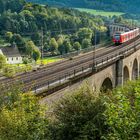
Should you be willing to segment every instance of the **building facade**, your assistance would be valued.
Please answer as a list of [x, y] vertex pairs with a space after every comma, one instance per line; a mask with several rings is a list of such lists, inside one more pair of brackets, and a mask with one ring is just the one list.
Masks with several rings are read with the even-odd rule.
[[6, 58], [7, 63], [10, 64], [18, 64], [23, 63], [22, 57], [19, 52], [18, 48], [15, 46], [8, 46], [4, 47], [1, 47], [0, 50], [0, 54], [4, 55]]

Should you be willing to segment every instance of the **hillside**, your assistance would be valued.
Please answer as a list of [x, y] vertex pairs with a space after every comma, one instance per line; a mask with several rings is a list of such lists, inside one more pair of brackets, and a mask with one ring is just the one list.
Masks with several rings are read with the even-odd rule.
[[[33, 49], [29, 49], [38, 47], [40, 49], [42, 45], [44, 46], [43, 51], [47, 52], [47, 55], [51, 56], [60, 55], [86, 48], [91, 47], [91, 39], [94, 34], [94, 30], [100, 32], [104, 35], [101, 40], [102, 41], [106, 41], [106, 30], [105, 24], [106, 20], [104, 17], [97, 16], [85, 13], [82, 13], [77, 10], [64, 8], [59, 8], [44, 6], [37, 4], [25, 2], [24, 0], [5, 0], [3, 4], [3, 0], [0, 0], [0, 45], [11, 44], [16, 44], [20, 51], [20, 52], [24, 53], [30, 57], [35, 57], [38, 55], [33, 55]], [[98, 44], [100, 41], [100, 39], [98, 39]], [[36, 51], [34, 48], [34, 53]]]
[[128, 12], [131, 13], [129, 12], [137, 13], [135, 12], [140, 12], [140, 10], [138, 6], [139, 4], [140, 6], [140, 1], [138, 0], [133, 1], [135, 0], [27, 0], [29, 1], [39, 3], [52, 5], [59, 6], [73, 7], [84, 8], [90, 8], [99, 10], [112, 11]]

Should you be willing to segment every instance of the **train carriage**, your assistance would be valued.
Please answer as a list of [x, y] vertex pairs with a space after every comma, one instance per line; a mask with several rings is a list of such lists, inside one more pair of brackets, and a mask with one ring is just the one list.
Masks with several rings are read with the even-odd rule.
[[116, 32], [113, 36], [113, 42], [116, 44], [121, 44], [126, 42], [138, 36], [139, 34], [139, 28], [138, 28], [131, 30], [127, 32]]

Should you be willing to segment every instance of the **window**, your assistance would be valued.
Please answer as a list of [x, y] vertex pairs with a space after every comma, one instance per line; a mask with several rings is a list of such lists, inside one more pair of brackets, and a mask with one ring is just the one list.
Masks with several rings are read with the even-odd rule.
[[120, 39], [120, 35], [115, 35], [116, 42], [117, 41], [121, 40]]
[[9, 61], [8, 57], [7, 60], [8, 61]]
[[15, 59], [18, 60], [18, 57]]
[[13, 62], [13, 57], [12, 60]]

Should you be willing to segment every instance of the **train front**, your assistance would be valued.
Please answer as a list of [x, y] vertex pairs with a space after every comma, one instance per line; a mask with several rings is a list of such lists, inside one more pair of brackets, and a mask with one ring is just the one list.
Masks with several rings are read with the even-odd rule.
[[116, 45], [121, 43], [121, 34], [119, 33], [115, 33], [113, 36], [113, 41]]

